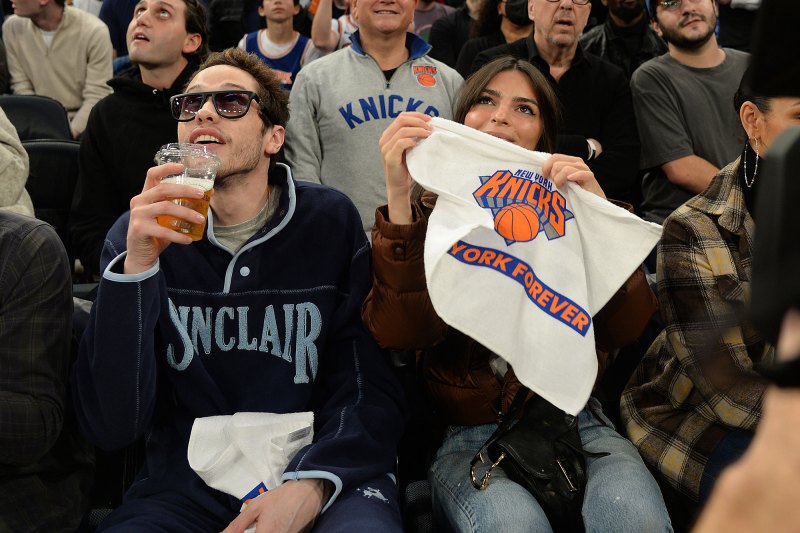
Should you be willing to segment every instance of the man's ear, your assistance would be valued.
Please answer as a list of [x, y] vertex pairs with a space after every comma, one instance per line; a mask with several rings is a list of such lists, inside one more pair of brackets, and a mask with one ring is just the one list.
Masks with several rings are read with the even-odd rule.
[[270, 156], [277, 154], [280, 150], [284, 143], [285, 137], [285, 129], [283, 126], [273, 125], [264, 137], [264, 153]]
[[659, 37], [664, 38], [664, 35], [658, 22], [654, 17], [650, 22], [651, 28], [656, 32]]
[[185, 39], [182, 51], [183, 54], [188, 55], [193, 53], [199, 49], [202, 44], [202, 36], [198, 33], [189, 33]]
[[297, 16], [300, 12], [301, 8], [299, 4], [294, 4], [293, 9], [293, 16]]
[[535, 21], [535, 17], [534, 13], [535, 9], [534, 2], [535, 4], [535, 0], [528, 0], [528, 17], [531, 21]]

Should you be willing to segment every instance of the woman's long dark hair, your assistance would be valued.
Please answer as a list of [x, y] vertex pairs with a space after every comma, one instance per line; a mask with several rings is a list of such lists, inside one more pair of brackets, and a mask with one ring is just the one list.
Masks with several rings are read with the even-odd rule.
[[516, 71], [521, 73], [529, 79], [534, 93], [537, 98], [538, 110], [542, 124], [542, 134], [535, 148], [536, 150], [551, 153], [555, 150], [558, 126], [561, 119], [558, 99], [550, 84], [541, 72], [529, 62], [509, 56], [503, 56], [492, 61], [481, 68], [469, 77], [465, 82], [459, 94], [455, 107], [453, 120], [463, 124], [466, 116], [470, 110], [477, 102], [486, 88], [495, 76], [506, 71]]
[[[540, 71], [527, 61], [508, 56], [502, 56], [485, 65], [469, 77], [464, 83], [456, 101], [453, 121], [463, 124], [466, 116], [470, 110], [477, 102], [486, 88], [495, 76], [506, 71], [519, 71], [529, 79], [538, 104], [538, 110], [542, 124], [542, 134], [535, 148], [538, 151], [553, 153], [556, 147], [557, 132], [561, 119], [560, 105], [556, 94], [548, 81]], [[424, 189], [415, 182], [412, 187], [411, 194], [412, 202], [421, 199]]]

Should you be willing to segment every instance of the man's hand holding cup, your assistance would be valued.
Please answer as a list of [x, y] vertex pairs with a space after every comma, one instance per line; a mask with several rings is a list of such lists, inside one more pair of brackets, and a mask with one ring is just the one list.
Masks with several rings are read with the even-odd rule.
[[156, 157], [157, 166], [148, 171], [142, 193], [132, 199], [127, 241], [127, 254], [124, 267], [125, 274], [140, 273], [152, 267], [161, 253], [170, 243], [189, 244], [202, 238], [210, 199], [213, 192], [213, 182], [219, 163], [219, 159], [202, 145], [180, 144], [169, 144], [161, 148]]

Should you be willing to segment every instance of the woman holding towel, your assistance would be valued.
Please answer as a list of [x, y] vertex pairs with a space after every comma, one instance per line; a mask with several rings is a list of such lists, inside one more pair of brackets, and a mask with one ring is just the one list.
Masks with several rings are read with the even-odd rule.
[[[549, 531], [553, 529], [537, 500], [522, 486], [510, 480], [500, 468], [495, 469], [486, 490], [476, 490], [470, 481], [470, 462], [497, 427], [520, 386], [512, 368], [503, 359], [464, 334], [446, 325], [435, 313], [426, 286], [423, 257], [428, 216], [434, 208], [435, 196], [414, 185], [405, 162], [405, 153], [430, 134], [429, 117], [418, 113], [401, 113], [379, 140], [384, 161], [388, 205], [377, 209], [373, 234], [373, 286], [361, 313], [366, 324], [383, 348], [417, 351], [419, 366], [437, 412], [447, 426], [444, 440], [429, 470], [435, 517], [440, 526], [459, 531]], [[587, 481], [582, 513], [586, 531], [671, 531], [670, 522], [660, 491], [632, 444], [617, 433], [600, 408], [599, 402], [592, 397], [578, 416], [578, 429], [584, 450], [609, 454], [587, 460]], [[527, 62], [505, 56], [486, 65], [466, 81], [456, 106], [453, 120], [530, 150], [553, 152], [559, 116], [557, 96], [541, 73]], [[637, 338], [650, 314], [634, 326], [608, 323], [602, 316], [607, 307], [626, 306], [634, 293], [650, 290], [637, 272], [626, 284], [628, 298], [617, 294], [595, 317], [595, 333], [601, 369], [609, 351]], [[570, 180], [603, 198], [604, 194], [593, 174], [581, 159], [554, 153], [543, 166], [543, 175], [560, 187]]]

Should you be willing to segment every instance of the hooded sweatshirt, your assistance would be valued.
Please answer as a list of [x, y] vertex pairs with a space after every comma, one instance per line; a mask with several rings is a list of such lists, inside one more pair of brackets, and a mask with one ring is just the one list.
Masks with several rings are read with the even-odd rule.
[[74, 195], [71, 225], [74, 251], [87, 273], [99, 274], [99, 262], [105, 236], [117, 218], [128, 210], [131, 198], [141, 192], [147, 170], [153, 166], [155, 153], [163, 145], [177, 140], [177, 123], [170, 113], [169, 96], [180, 93], [198, 66], [198, 61], [191, 60], [168, 90], [159, 90], [143, 83], [138, 65], [133, 66], [108, 82], [115, 92], [97, 103], [93, 109], [81, 141], [79, 177]]

